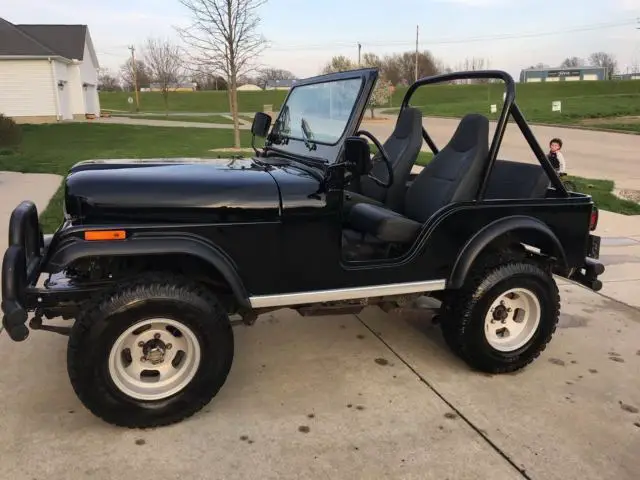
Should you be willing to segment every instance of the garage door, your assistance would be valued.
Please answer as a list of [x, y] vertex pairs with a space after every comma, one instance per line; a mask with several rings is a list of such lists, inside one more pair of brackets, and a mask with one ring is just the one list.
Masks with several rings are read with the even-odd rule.
[[96, 87], [93, 85], [88, 85], [84, 91], [84, 95], [85, 113], [88, 114], [97, 114], [96, 95]]
[[63, 83], [64, 87], [62, 89], [58, 88], [59, 102], [60, 110], [60, 114], [63, 120], [70, 120], [73, 118], [71, 104], [71, 97], [70, 86], [68, 82], [64, 81]]

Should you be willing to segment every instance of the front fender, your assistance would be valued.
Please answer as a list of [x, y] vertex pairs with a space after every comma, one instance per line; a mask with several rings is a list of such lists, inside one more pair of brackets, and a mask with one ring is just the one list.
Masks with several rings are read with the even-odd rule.
[[248, 294], [232, 260], [226, 253], [214, 244], [199, 236], [185, 233], [166, 234], [146, 233], [135, 233], [125, 240], [117, 241], [86, 241], [75, 236], [69, 236], [56, 242], [48, 253], [43, 266], [43, 271], [49, 273], [57, 273], [81, 258], [94, 257], [135, 256], [185, 254], [195, 257], [215, 268], [224, 278], [228, 283], [239, 304], [244, 307], [249, 307]]
[[455, 263], [447, 283], [447, 288], [457, 289], [462, 287], [474, 262], [490, 243], [498, 238], [510, 233], [531, 234], [537, 239], [535, 246], [555, 256], [560, 263], [562, 268], [567, 268], [566, 255], [561, 243], [553, 231], [544, 223], [532, 217], [524, 216], [511, 216], [494, 221], [480, 230], [468, 240], [461, 250]]

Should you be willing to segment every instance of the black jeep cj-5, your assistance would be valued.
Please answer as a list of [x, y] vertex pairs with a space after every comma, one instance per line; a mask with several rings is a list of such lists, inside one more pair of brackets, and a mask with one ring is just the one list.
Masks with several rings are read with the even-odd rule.
[[[268, 115], [257, 113], [252, 126], [253, 135], [265, 139], [265, 146], [249, 159], [215, 159], [94, 160], [75, 164], [65, 181], [64, 222], [52, 236], [43, 236], [34, 203], [26, 200], [13, 211], [2, 269], [3, 327], [15, 342], [28, 338], [28, 311], [33, 313], [29, 327], [68, 334], [68, 373], [75, 392], [86, 407], [107, 422], [134, 428], [171, 424], [194, 414], [214, 397], [226, 380], [235, 350], [229, 315], [238, 314], [249, 325], [263, 312], [291, 307], [306, 315], [357, 312], [368, 305], [399, 306], [428, 294], [441, 302], [438, 317], [444, 337], [454, 353], [475, 369], [493, 373], [512, 372], [532, 362], [550, 341], [558, 320], [560, 304], [554, 274], [571, 279], [595, 291], [600, 288], [599, 238], [589, 233], [596, 228], [597, 212], [590, 196], [566, 191], [516, 106], [514, 79], [502, 71], [462, 72], [421, 79], [407, 90], [393, 134], [382, 144], [370, 133], [358, 129], [378, 74], [375, 69], [363, 69], [301, 80], [292, 88], [273, 126]], [[505, 101], [490, 144], [488, 118], [475, 113], [463, 117], [449, 142], [440, 150], [424, 128], [421, 112], [408, 104], [420, 86], [466, 78], [501, 79], [506, 85]], [[496, 159], [509, 117], [518, 125], [539, 164]], [[411, 172], [424, 141], [434, 153], [434, 159], [416, 175]], [[76, 321], [66, 328], [42, 322], [59, 317]], [[378, 153], [371, 157], [368, 141], [375, 143]]]

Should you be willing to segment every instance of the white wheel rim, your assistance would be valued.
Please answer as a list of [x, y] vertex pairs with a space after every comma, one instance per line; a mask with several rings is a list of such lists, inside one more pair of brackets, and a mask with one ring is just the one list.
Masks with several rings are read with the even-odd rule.
[[485, 317], [485, 336], [491, 347], [502, 352], [511, 352], [517, 350], [530, 341], [539, 327], [541, 316], [540, 302], [535, 294], [529, 290], [521, 288], [514, 288], [503, 293], [492, 303]]
[[126, 395], [135, 399], [151, 401], [165, 399], [177, 393], [187, 386], [197, 372], [201, 359], [200, 345], [193, 331], [180, 322], [170, 319], [149, 319], [136, 323], [121, 334], [114, 343], [109, 354], [108, 368], [111, 379], [119, 390]]

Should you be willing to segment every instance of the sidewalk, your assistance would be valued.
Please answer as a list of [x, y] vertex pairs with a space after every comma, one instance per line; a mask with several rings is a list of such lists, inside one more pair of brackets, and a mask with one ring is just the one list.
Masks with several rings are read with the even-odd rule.
[[640, 308], [640, 216], [627, 216], [600, 210], [600, 218], [595, 234], [602, 237], [600, 258], [606, 269], [604, 274], [600, 277], [603, 282], [603, 288], [599, 293], [634, 307]]

